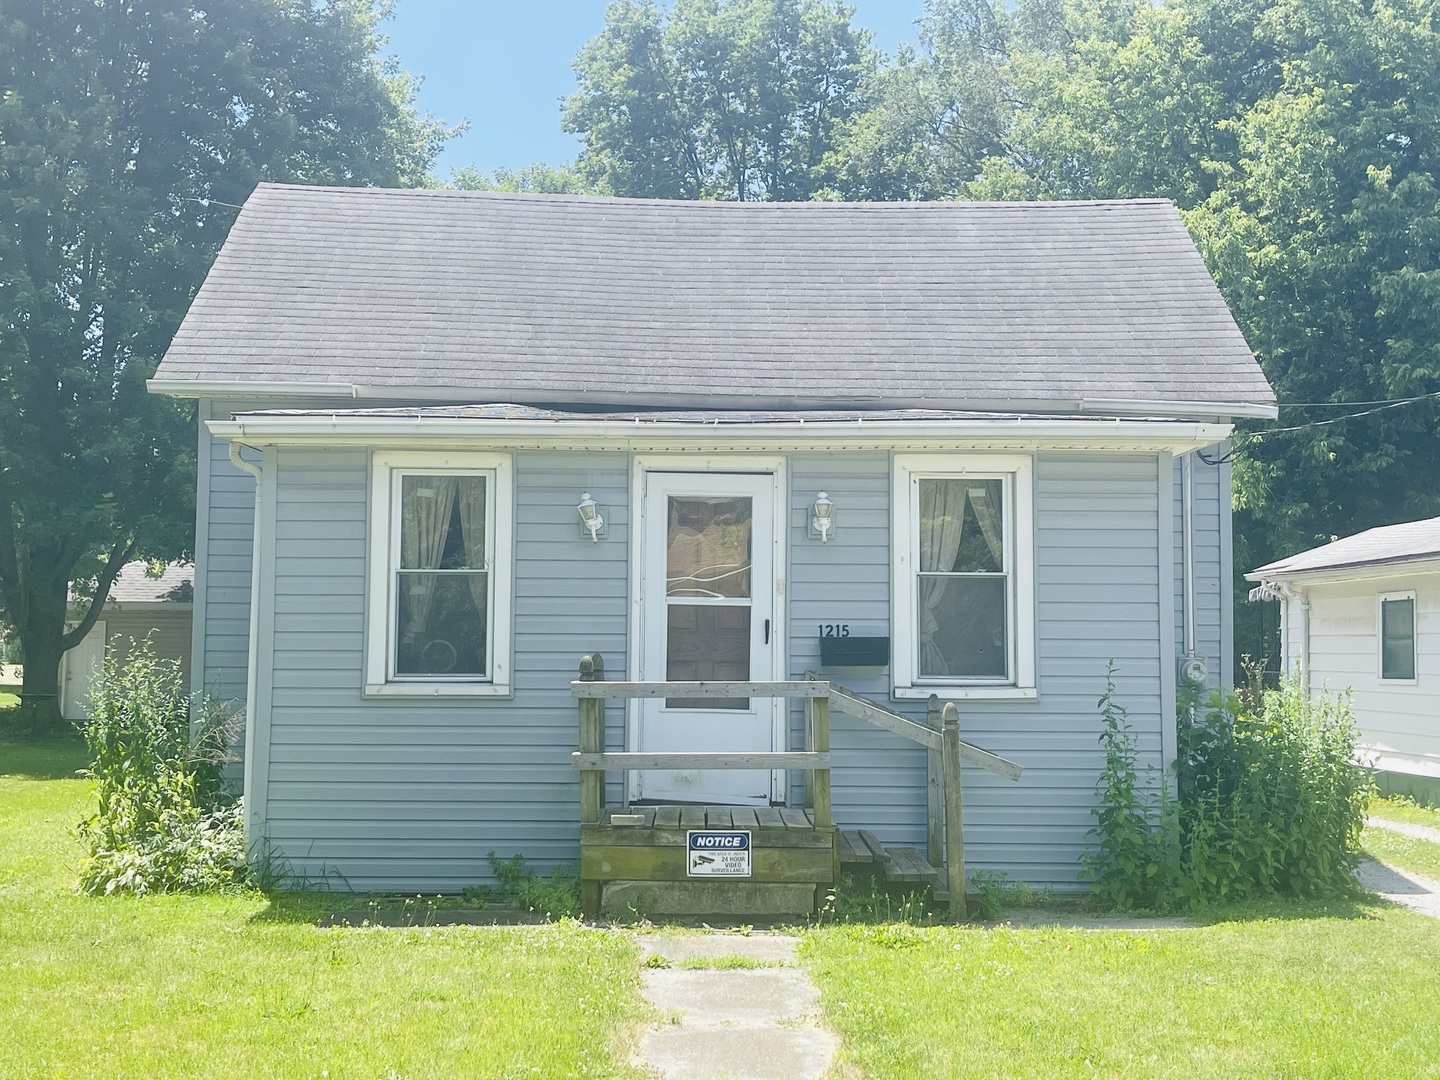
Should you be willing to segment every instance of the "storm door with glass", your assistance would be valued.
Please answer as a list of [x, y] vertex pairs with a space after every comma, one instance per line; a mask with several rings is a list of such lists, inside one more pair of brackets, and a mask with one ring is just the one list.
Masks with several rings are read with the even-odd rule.
[[[761, 681], [775, 678], [778, 638], [776, 619], [774, 476], [769, 474], [702, 474], [647, 472], [645, 485], [641, 582], [640, 679], [674, 681]], [[638, 706], [636, 750], [646, 752], [763, 752], [777, 749], [779, 711], [774, 699], [688, 698], [642, 699]], [[631, 778], [631, 797], [651, 801], [767, 805], [777, 787], [771, 770], [640, 772]]]

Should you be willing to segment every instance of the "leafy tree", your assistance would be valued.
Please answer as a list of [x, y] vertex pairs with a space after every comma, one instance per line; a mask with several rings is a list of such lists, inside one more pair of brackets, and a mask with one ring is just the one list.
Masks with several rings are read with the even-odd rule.
[[498, 168], [491, 174], [472, 166], [459, 167], [452, 172], [450, 184], [460, 190], [555, 194], [593, 195], [606, 193], [584, 177], [573, 163], [555, 166], [539, 162], [515, 169]]
[[597, 187], [621, 195], [687, 199], [806, 200], [834, 186], [834, 164], [827, 159], [850, 120], [864, 105], [859, 86], [876, 61], [867, 32], [852, 27], [853, 10], [834, 0], [679, 0], [668, 15], [650, 0], [615, 0], [607, 10], [605, 30], [584, 47], [574, 63], [579, 88], [564, 108], [563, 127], [584, 137], [578, 168]]
[[[1364, 402], [1440, 391], [1440, 81], [1440, 14], [1424, 0], [1380, 0], [1366, 5], [1330, 0], [1175, 0], [1155, 4], [1118, 0], [1024, 0], [1012, 9], [978, 0], [933, 0], [922, 34], [928, 50], [882, 75], [872, 96], [877, 114], [904, 113], [910, 130], [932, 138], [856, 141], [880, 125], [862, 116], [843, 152], [880, 197], [1068, 198], [1169, 197], [1178, 205], [1282, 402]], [[1440, 407], [1432, 400], [1321, 426], [1302, 426], [1360, 410], [1307, 405], [1284, 408], [1279, 427], [1304, 427], [1246, 442], [1236, 458], [1237, 572], [1361, 528], [1440, 513]], [[1259, 652], [1257, 610], [1237, 603], [1240, 649]], [[968, 108], [981, 139], [967, 143], [971, 128], [955, 129]], [[974, 148], [997, 145], [978, 160]]]
[[[194, 435], [188, 409], [146, 394], [145, 384], [246, 196], [259, 179], [348, 184], [421, 184], [446, 132], [411, 108], [416, 82], [377, 61], [377, 26], [386, 9], [375, 0], [143, 0], [50, 0], [44, 4], [0, 0], [0, 437], [0, 602], [19, 631], [25, 662], [23, 697], [42, 727], [60, 723], [56, 696], [58, 660], [93, 626], [118, 568], [131, 558], [183, 556], [192, 546]], [[91, 599], [83, 620], [66, 632], [67, 589], [74, 583]]]
[[1007, 59], [1011, 22], [1003, 8], [995, 8], [983, 0], [933, 0], [919, 27], [919, 47], [902, 45], [893, 63], [876, 68], [861, 87], [868, 107], [854, 118], [830, 158], [842, 198], [879, 201], [965, 198], [968, 183], [976, 178], [984, 161], [1007, 153], [1006, 127], [1013, 108], [1001, 67]]

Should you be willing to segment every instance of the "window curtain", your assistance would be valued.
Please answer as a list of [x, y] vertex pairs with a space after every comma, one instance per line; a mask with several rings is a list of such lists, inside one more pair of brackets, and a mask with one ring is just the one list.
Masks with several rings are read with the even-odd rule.
[[[482, 477], [465, 477], [459, 481], [459, 514], [467, 568], [471, 570], [489, 570], [486, 560], [487, 538], [487, 513], [486, 480]], [[467, 575], [471, 595], [476, 608], [483, 616], [488, 612], [488, 573]]]
[[[442, 561], [455, 502], [457, 484], [455, 478], [438, 477], [405, 477], [402, 487], [402, 569], [438, 569]], [[402, 574], [400, 585], [406, 589], [409, 600], [406, 624], [401, 629], [402, 640], [414, 641], [426, 628], [438, 578], [434, 574]]]
[[[952, 570], [961, 544], [964, 524], [964, 507], [967, 491], [965, 482], [939, 479], [923, 479], [918, 482], [919, 502], [919, 572], [948, 572]], [[943, 673], [946, 669], [944, 654], [935, 643], [938, 621], [935, 614], [950, 584], [946, 578], [928, 578], [929, 590], [923, 599], [919, 617], [919, 639], [922, 672]]]
[[1003, 537], [1001, 514], [1001, 483], [997, 481], [986, 481], [983, 487], [968, 487], [969, 501], [996, 569], [1004, 568]]

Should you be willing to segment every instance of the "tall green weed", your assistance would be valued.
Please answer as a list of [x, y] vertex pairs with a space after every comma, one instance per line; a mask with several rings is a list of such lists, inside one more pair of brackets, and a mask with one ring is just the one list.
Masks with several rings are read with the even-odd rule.
[[242, 883], [247, 875], [241, 801], [225, 792], [223, 771], [239, 720], [207, 700], [193, 729], [178, 662], [156, 657], [149, 638], [133, 644], [123, 666], [110, 653], [91, 691], [91, 717], [81, 725], [89, 757], [88, 777], [94, 781], [98, 809], [79, 824], [79, 837], [88, 851], [81, 867], [81, 890], [92, 893], [190, 891], [209, 891]]
[[1278, 689], [1255, 691], [1247, 697], [1216, 692], [1203, 707], [1197, 687], [1181, 688], [1177, 721], [1178, 749], [1172, 788], [1153, 772], [1140, 771], [1134, 736], [1116, 699], [1112, 664], [1099, 705], [1107, 764], [1097, 785], [1095, 848], [1081, 859], [1098, 901], [1110, 908], [1176, 909], [1275, 895], [1315, 898], [1337, 895], [1354, 888], [1352, 874], [1359, 857], [1359, 838], [1373, 786], [1368, 770], [1355, 763], [1356, 733], [1347, 698], [1321, 693], [1306, 694], [1297, 679], [1286, 678]]

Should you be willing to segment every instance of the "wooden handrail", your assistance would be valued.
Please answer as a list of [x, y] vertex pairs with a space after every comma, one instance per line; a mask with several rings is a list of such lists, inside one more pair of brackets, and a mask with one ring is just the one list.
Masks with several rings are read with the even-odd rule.
[[770, 681], [621, 681], [606, 682], [581, 679], [571, 683], [572, 694], [580, 699], [653, 698], [711, 698], [726, 699], [761, 698], [822, 698], [828, 696], [831, 688], [829, 683], [804, 680]]
[[595, 753], [573, 752], [571, 756], [574, 768], [582, 770], [673, 770], [692, 769], [727, 770], [792, 768], [815, 770], [832, 768], [830, 752], [708, 752], [613, 752]]

